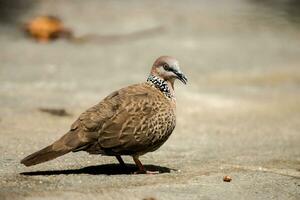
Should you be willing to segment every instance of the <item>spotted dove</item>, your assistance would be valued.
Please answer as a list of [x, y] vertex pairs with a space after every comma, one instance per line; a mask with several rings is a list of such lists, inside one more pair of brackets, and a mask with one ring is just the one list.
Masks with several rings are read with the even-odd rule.
[[131, 155], [138, 168], [140, 173], [148, 173], [142, 164], [139, 160], [139, 156], [156, 150], [168, 139], [175, 127], [176, 121], [174, 87], [174, 82], [177, 78], [185, 84], [187, 83], [187, 78], [180, 70], [178, 62], [175, 58], [168, 56], [162, 56], [157, 59], [152, 66], [150, 74], [146, 82], [129, 86], [121, 89], [112, 93], [96, 105], [81, 114], [77, 120], [72, 124], [70, 130], [63, 136], [52, 144], [24, 158], [21, 163], [27, 166], [34, 165], [51, 160], [70, 152], [85, 151], [91, 154], [99, 154], [111, 156], [115, 156], [121, 165], [125, 165], [120, 155]]

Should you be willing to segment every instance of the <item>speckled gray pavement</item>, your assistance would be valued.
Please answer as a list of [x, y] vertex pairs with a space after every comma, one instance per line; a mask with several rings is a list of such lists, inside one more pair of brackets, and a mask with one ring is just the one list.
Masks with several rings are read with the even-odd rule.
[[[77, 35], [94, 34], [105, 36], [108, 40], [92, 41], [77, 44], [62, 40], [48, 44], [39, 44], [27, 38], [12, 24], [1, 24], [0, 36], [0, 199], [90, 199], [121, 199], [139, 200], [152, 197], [158, 200], [193, 199], [300, 199], [300, 33], [299, 16], [292, 12], [294, 5], [276, 3], [273, 7], [257, 1], [163, 1], [86, 1], [42, 1], [17, 20], [21, 21], [40, 14], [57, 14]], [[84, 152], [72, 153], [49, 162], [28, 168], [19, 164], [20, 159], [52, 142], [66, 132], [71, 124], [81, 112], [95, 104], [112, 91], [130, 84], [145, 81], [154, 58], [165, 54], [176, 56], [189, 79], [189, 85], [176, 84], [178, 111], [177, 126], [172, 136], [160, 150], [141, 157], [141, 161], [150, 168], [162, 171], [160, 175], [135, 175], [122, 171], [114, 158], [88, 154]], [[65, 109], [72, 114], [66, 117], [53, 116], [39, 111], [40, 107]], [[148, 29], [157, 31], [134, 38], [127, 36]], [[135, 169], [130, 157], [125, 158], [131, 170]], [[231, 182], [222, 182], [225, 175], [233, 177]], [[118, 35], [121, 39], [116, 43], [109, 35]]]

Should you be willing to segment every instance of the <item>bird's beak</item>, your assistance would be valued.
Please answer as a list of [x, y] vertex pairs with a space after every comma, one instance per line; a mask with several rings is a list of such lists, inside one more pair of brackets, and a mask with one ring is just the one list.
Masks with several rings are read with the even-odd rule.
[[188, 81], [186, 76], [181, 72], [180, 71], [176, 71], [175, 74], [176, 74], [176, 78], [178, 79], [185, 84], [187, 84], [187, 80]]

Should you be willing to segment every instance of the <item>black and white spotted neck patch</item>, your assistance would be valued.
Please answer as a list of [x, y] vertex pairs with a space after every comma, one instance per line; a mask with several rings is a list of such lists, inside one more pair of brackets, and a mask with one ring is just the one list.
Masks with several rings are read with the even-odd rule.
[[158, 89], [166, 96], [169, 98], [173, 98], [173, 95], [172, 95], [168, 86], [167, 82], [162, 79], [161, 79], [158, 77], [153, 75], [149, 75], [148, 80], [147, 78], [147, 82], [151, 84], [152, 85], [153, 85]]

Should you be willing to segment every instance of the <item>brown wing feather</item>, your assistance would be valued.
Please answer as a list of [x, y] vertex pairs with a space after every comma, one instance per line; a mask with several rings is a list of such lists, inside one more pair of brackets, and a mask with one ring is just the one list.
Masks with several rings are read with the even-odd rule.
[[[104, 123], [99, 136], [99, 143], [102, 148], [109, 149], [112, 153], [121, 154], [136, 154], [140, 152], [145, 152], [153, 150], [163, 144], [170, 134], [175, 126], [175, 117], [174, 111], [168, 99], [167, 99], [159, 92], [154, 88], [146, 84], [144, 85], [135, 86], [124, 89], [119, 92], [119, 97], [120, 103], [119, 108], [113, 117]], [[174, 122], [173, 124], [167, 124], [168, 121]], [[170, 115], [164, 115], [167, 113], [174, 113]]]
[[[79, 129], [85, 137], [89, 138], [90, 133], [93, 138], [91, 145], [86, 145], [86, 149], [81, 147], [79, 150], [85, 150], [89, 152], [94, 152], [96, 148], [106, 154], [134, 154], [138, 152], [145, 151], [145, 149], [155, 146], [157, 141], [162, 139], [160, 135], [169, 134], [171, 133], [173, 129], [167, 133], [167, 123], [163, 125], [162, 130], [159, 130], [159, 126], [164, 120], [169, 121], [176, 115], [170, 115], [170, 119], [165, 119], [161, 122], [157, 119], [160, 117], [159, 110], [163, 110], [167, 113], [173, 112], [169, 101], [159, 92], [154, 88], [145, 83], [130, 86], [119, 90], [111, 94], [98, 104], [81, 114], [77, 121], [72, 125], [71, 130]], [[98, 135], [97, 142], [95, 139], [95, 131]]]
[[154, 113], [151, 107], [144, 111], [145, 112], [140, 112], [139, 108], [147, 105], [143, 105], [146, 99], [148, 100], [152, 97], [147, 95], [149, 94], [144, 91], [138, 91], [133, 94], [129, 93], [134, 92], [130, 90], [122, 91], [120, 98], [121, 105], [118, 110], [112, 118], [104, 123], [102, 128], [100, 132], [99, 139], [100, 146], [104, 148], [114, 148], [118, 147], [126, 149], [129, 149], [125, 147], [130, 147], [135, 146], [136, 141], [134, 135], [135, 129], [141, 122], [141, 118], [150, 118]]

